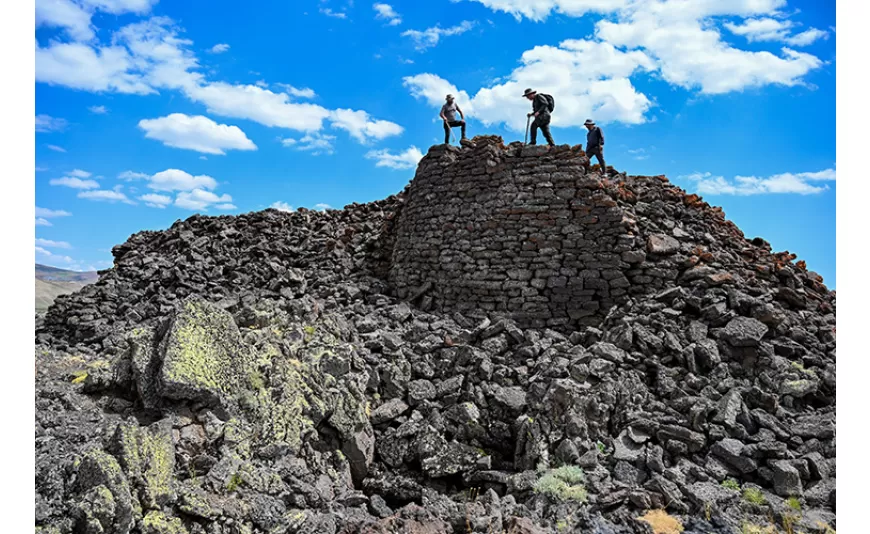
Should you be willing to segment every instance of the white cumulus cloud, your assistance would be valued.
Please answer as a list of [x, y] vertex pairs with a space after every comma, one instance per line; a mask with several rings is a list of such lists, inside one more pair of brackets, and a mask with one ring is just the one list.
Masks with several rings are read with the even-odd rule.
[[35, 246], [35, 250], [36, 254], [43, 256], [47, 259], [54, 262], [58, 262], [62, 264], [70, 264], [74, 263], [74, 259], [68, 256], [61, 255], [55, 254], [44, 248], [39, 246]]
[[293, 206], [285, 202], [281, 201], [277, 201], [270, 205], [270, 207], [279, 211], [288, 212], [293, 212], [294, 210]]
[[256, 150], [257, 148], [241, 129], [236, 126], [219, 124], [204, 116], [190, 116], [180, 113], [174, 113], [164, 117], [153, 119], [144, 119], [139, 122], [138, 126], [146, 132], [146, 137], [162, 141], [165, 145], [177, 148], [193, 150], [202, 153], [224, 155], [226, 150]]
[[210, 50], [212, 53], [216, 54], [220, 54], [225, 52], [229, 50], [231, 46], [225, 43], [221, 43], [213, 46]]
[[345, 130], [353, 137], [363, 144], [372, 139], [379, 140], [388, 137], [401, 134], [404, 130], [400, 125], [386, 120], [374, 120], [364, 111], [357, 111], [349, 109], [337, 109], [332, 112], [330, 116], [330, 120], [333, 127]]
[[298, 88], [288, 84], [278, 83], [274, 84], [284, 89], [286, 93], [290, 95], [298, 98], [311, 99], [315, 97], [316, 95], [315, 91], [309, 88]]
[[793, 46], [806, 46], [822, 38], [827, 38], [829, 32], [813, 28], [797, 34], [792, 34], [794, 23], [788, 20], [765, 17], [745, 19], [740, 25], [732, 22], [725, 22], [723, 26], [736, 35], [745, 36], [748, 42], [765, 41], [780, 41]]
[[401, 24], [402, 20], [401, 16], [397, 13], [391, 5], [383, 3], [373, 3], [373, 8], [376, 12], [376, 19], [385, 20], [387, 25], [394, 26]]
[[123, 47], [118, 46], [98, 47], [94, 48], [83, 43], [52, 43], [45, 49], [37, 45], [36, 52], [36, 81], [94, 92], [113, 91], [120, 93], [137, 94], [147, 94], [156, 92], [143, 79], [142, 75], [137, 72], [136, 62]]
[[815, 172], [789, 173], [778, 174], [767, 177], [745, 176], [737, 176], [730, 180], [720, 176], [715, 176], [708, 172], [704, 173], [697, 173], [680, 177], [692, 183], [699, 194], [714, 195], [738, 195], [742, 196], [764, 194], [800, 194], [805, 195], [822, 193], [830, 188], [825, 182], [832, 182], [836, 180], [836, 172], [833, 168]]
[[147, 206], [157, 208], [164, 208], [172, 203], [172, 198], [166, 195], [155, 194], [151, 193], [152, 194], [146, 194], [138, 197], [140, 201], [144, 202]]
[[83, 179], [71, 176], [66, 176], [64, 177], [50, 180], [50, 185], [70, 187], [76, 189], [97, 189], [100, 187], [97, 181], [89, 179]]
[[35, 209], [35, 214], [37, 217], [50, 218], [63, 217], [67, 216], [71, 216], [72, 214], [64, 210], [55, 210], [39, 207], [37, 206]]
[[148, 187], [157, 191], [189, 191], [197, 189], [206, 189], [210, 190], [217, 188], [217, 181], [212, 177], [205, 175], [194, 176], [182, 170], [176, 169], [168, 169], [157, 173], [150, 177]]
[[524, 131], [526, 123], [526, 113], [531, 110], [531, 103], [522, 96], [525, 88], [530, 87], [540, 92], [553, 95], [556, 101], [556, 111], [553, 115], [552, 125], [557, 127], [580, 126], [589, 117], [600, 123], [613, 122], [636, 124], [647, 121], [646, 113], [652, 105], [650, 99], [636, 89], [628, 78], [636, 72], [655, 69], [655, 62], [643, 52], [636, 50], [625, 52], [607, 43], [588, 40], [565, 40], [557, 46], [539, 46], [525, 52], [518, 67], [500, 83], [480, 89], [474, 96], [431, 72], [403, 78], [404, 83], [415, 97], [425, 101], [434, 108], [440, 108], [447, 93], [453, 94], [466, 115], [477, 118], [486, 125], [502, 123], [516, 131]]
[[347, 19], [346, 13], [342, 12], [337, 12], [329, 8], [321, 8], [319, 11], [323, 14], [330, 17], [342, 19]]
[[111, 203], [120, 202], [128, 204], [136, 204], [132, 201], [123, 193], [115, 190], [91, 190], [89, 191], [83, 191], [77, 194], [77, 197], [90, 200], [99, 201], [103, 201]]
[[201, 189], [194, 189], [191, 191], [185, 191], [178, 194], [175, 200], [174, 205], [181, 208], [197, 211], [204, 211], [214, 204], [226, 204], [232, 202], [232, 198], [229, 194], [218, 195], [212, 192]]
[[329, 155], [334, 153], [334, 146], [335, 136], [314, 133], [304, 135], [301, 139], [287, 138], [281, 140], [282, 145], [286, 147], [291, 147], [297, 150], [310, 152], [314, 155]]
[[382, 138], [387, 132], [398, 131], [399, 127], [390, 122], [368, 117], [365, 111], [338, 109], [334, 110], [315, 104], [296, 100], [315, 98], [315, 93], [311, 89], [275, 84], [285, 88], [283, 93], [268, 90], [269, 84], [264, 80], [262, 84], [240, 84], [207, 79], [193, 50], [193, 41], [179, 37], [184, 30], [167, 17], [152, 17], [123, 27], [113, 32], [106, 44], [98, 41], [65, 43], [52, 40], [44, 46], [36, 44], [36, 82], [94, 92], [110, 92], [142, 95], [167, 90], [177, 91], [193, 102], [203, 105], [210, 115], [249, 120], [267, 126], [294, 130], [308, 134], [321, 133], [330, 118], [337, 114], [339, 126], [347, 123], [340, 118], [347, 111], [366, 114], [365, 128], [346, 127], [357, 139]]
[[88, 107], [88, 109], [91, 113], [98, 114], [107, 114], [108, 110], [105, 106], [101, 105], [99, 106], [92, 106]]
[[94, 12], [100, 11], [116, 15], [128, 13], [146, 14], [158, 0], [36, 0], [36, 26], [57, 27], [63, 28], [67, 35], [75, 41], [90, 41], [96, 37], [91, 22]]
[[422, 152], [413, 145], [404, 151], [396, 154], [387, 149], [372, 151], [368, 152], [365, 157], [376, 161], [376, 166], [389, 168], [399, 170], [415, 168], [423, 156]]
[[443, 37], [459, 35], [468, 31], [474, 27], [475, 23], [470, 21], [462, 21], [459, 25], [446, 28], [442, 28], [439, 26], [432, 27], [422, 31], [416, 30], [407, 30], [400, 35], [410, 38], [414, 43], [416, 48], [420, 51], [436, 46]]
[[36, 115], [35, 120], [35, 128], [36, 132], [41, 132], [43, 133], [61, 131], [65, 130], [69, 122], [62, 118], [56, 118], [45, 114]]
[[133, 181], [147, 179], [151, 177], [147, 174], [138, 172], [131, 171], [126, 171], [122, 172], [118, 175], [118, 179], [125, 181]]
[[[778, 40], [792, 46], [803, 46], [826, 36], [826, 32], [812, 28], [800, 34], [791, 34], [794, 26], [782, 10], [786, 5], [785, 0], [472, 0], [479, 2], [493, 10], [509, 13], [518, 19], [526, 18], [541, 22], [554, 13], [575, 17], [594, 15], [601, 17], [595, 23], [594, 40], [614, 46], [625, 52], [640, 51], [651, 59], [653, 71], [670, 84], [708, 94], [719, 94], [772, 84], [790, 86], [802, 84], [804, 75], [824, 65], [818, 57], [783, 47], [778, 53], [745, 50], [723, 41], [721, 27], [756, 40]], [[537, 86], [547, 83], [548, 78], [543, 76], [536, 80]], [[734, 18], [745, 19], [743, 23], [732, 22]], [[633, 97], [628, 92], [621, 97]], [[621, 81], [623, 89], [628, 87]]]
[[72, 247], [68, 242], [60, 241], [56, 241], [39, 238], [36, 238], [35, 242], [37, 246], [49, 248], [54, 248], [71, 249]]

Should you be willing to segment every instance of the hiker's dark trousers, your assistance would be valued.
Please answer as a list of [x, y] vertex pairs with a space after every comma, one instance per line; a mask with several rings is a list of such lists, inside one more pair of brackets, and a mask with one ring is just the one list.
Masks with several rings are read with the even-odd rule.
[[461, 126], [461, 137], [464, 139], [466, 136], [466, 122], [463, 120], [456, 120], [452, 121], [443, 121], [445, 134], [445, 144], [448, 144], [450, 141], [450, 128], [453, 127]]
[[550, 132], [549, 126], [551, 118], [548, 113], [540, 113], [534, 120], [531, 126], [531, 132], [530, 145], [536, 145], [537, 131], [540, 128], [545, 138], [550, 146], [556, 146]]
[[601, 168], [601, 173], [602, 175], [606, 174], [606, 166], [603, 154], [603, 147], [589, 147], [586, 152], [587, 156], [590, 160], [590, 164], [593, 156], [596, 157]]

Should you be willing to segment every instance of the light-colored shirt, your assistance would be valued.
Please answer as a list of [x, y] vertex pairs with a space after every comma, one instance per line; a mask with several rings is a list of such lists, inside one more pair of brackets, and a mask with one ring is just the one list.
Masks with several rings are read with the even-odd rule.
[[459, 110], [459, 107], [457, 106], [455, 101], [444, 104], [441, 109], [441, 114], [449, 121], [456, 121], [456, 114]]

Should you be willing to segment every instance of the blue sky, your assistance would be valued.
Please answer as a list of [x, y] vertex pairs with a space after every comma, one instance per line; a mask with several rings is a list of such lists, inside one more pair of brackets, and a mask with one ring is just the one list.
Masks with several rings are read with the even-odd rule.
[[835, 288], [835, 3], [786, 0], [451, 0], [371, 2], [339, 0], [260, 1], [248, 9], [225, 0], [36, 0], [36, 260], [75, 270], [110, 266], [110, 249], [139, 230], [164, 228], [195, 213], [236, 214], [273, 206], [318, 208], [379, 199], [401, 190], [411, 180], [417, 160], [443, 138], [437, 108], [450, 91], [469, 117], [469, 135], [497, 133], [509, 141], [522, 140], [528, 102], [519, 96], [527, 85], [554, 95], [553, 135], [558, 144], [585, 141], [584, 119], [593, 117], [606, 133], [606, 162], [631, 174], [662, 174], [723, 210], [749, 237], [762, 236], [777, 250], [790, 250]]

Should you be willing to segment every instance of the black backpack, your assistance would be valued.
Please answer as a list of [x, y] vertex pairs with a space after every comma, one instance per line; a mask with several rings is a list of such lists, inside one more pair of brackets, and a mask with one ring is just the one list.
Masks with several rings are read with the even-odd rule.
[[555, 107], [555, 103], [554, 99], [551, 95], [547, 94], [543, 94], [543, 95], [546, 99], [548, 104], [548, 108], [549, 112], [553, 112]]

